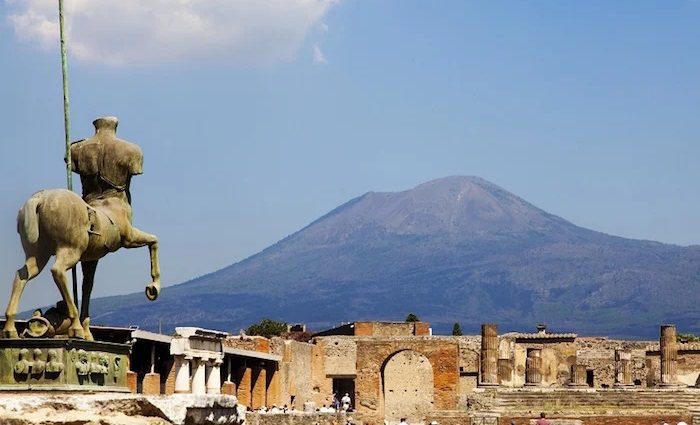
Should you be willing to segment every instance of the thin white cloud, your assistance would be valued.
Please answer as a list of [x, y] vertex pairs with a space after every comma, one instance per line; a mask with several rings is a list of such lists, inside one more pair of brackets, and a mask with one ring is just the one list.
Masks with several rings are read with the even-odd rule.
[[323, 64], [327, 63], [327, 61], [325, 57], [318, 44], [313, 45], [313, 63], [318, 64]]
[[[81, 61], [121, 66], [156, 64], [213, 59], [218, 62], [245, 65], [263, 65], [292, 60], [308, 33], [319, 24], [323, 27], [322, 20], [328, 11], [339, 0], [123, 0], [107, 1], [85, 0], [65, 0], [65, 12], [70, 55]], [[12, 11], [7, 17], [18, 39], [36, 44], [44, 48], [56, 48], [58, 37], [58, 16], [56, 0], [4, 0]]]

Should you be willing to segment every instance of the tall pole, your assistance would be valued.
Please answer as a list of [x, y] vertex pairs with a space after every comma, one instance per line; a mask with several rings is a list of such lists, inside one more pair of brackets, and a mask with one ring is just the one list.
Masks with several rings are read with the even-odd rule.
[[[72, 179], [72, 163], [70, 155], [70, 122], [69, 101], [68, 80], [67, 53], [65, 37], [64, 12], [64, 0], [58, 0], [59, 12], [60, 44], [62, 71], [63, 102], [64, 118], [65, 140], [65, 152], [66, 172], [67, 186], [68, 190], [73, 190]], [[78, 307], [78, 297], [77, 274], [75, 265], [72, 269], [73, 293], [74, 302]]]

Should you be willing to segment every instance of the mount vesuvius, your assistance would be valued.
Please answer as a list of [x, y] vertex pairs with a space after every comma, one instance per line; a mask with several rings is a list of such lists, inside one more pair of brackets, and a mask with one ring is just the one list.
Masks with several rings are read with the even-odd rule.
[[655, 337], [660, 323], [677, 323], [680, 332], [700, 332], [700, 246], [686, 247], [622, 238], [582, 228], [540, 209], [488, 181], [475, 177], [449, 177], [428, 182], [404, 192], [386, 193], [369, 192], [342, 205], [297, 232], [245, 260], [187, 282], [164, 288], [160, 299], [150, 304], [141, 293], [97, 299], [91, 305], [93, 324], [137, 324], [148, 329], [157, 329], [160, 320], [165, 331], [186, 324], [235, 332], [264, 317], [296, 323], [302, 322], [317, 330], [350, 320], [402, 320], [410, 311], [431, 322], [435, 331], [446, 333], [456, 321], [466, 330], [476, 332], [479, 323], [496, 322], [503, 331], [533, 329], [536, 323], [545, 322], [554, 330], [633, 337]]

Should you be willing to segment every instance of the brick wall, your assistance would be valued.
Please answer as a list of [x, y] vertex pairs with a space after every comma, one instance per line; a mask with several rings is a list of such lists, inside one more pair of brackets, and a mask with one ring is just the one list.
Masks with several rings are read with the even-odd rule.
[[142, 385], [142, 393], [145, 395], [160, 395], [160, 374], [156, 373], [147, 373], [144, 377]]

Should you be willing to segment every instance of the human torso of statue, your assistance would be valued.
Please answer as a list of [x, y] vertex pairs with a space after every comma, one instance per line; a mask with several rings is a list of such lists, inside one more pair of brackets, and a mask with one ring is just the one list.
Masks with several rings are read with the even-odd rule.
[[103, 199], [115, 196], [126, 196], [128, 203], [131, 199], [129, 189], [131, 176], [143, 173], [143, 155], [140, 148], [135, 144], [116, 138], [116, 132], [117, 120], [108, 117], [99, 119], [94, 122], [96, 133], [93, 137], [73, 143], [70, 150], [73, 171], [79, 174], [81, 179], [83, 199], [89, 203], [99, 199]]
[[129, 192], [131, 177], [143, 172], [143, 155], [138, 145], [116, 138], [117, 119], [110, 116], [93, 121], [97, 132], [93, 137], [73, 143], [70, 150], [73, 171], [79, 174], [81, 179], [83, 200], [88, 204], [89, 230], [89, 246], [86, 252], [91, 253], [93, 257], [100, 258], [108, 252], [113, 252], [121, 246], [121, 234], [127, 231], [131, 221], [131, 197]]

